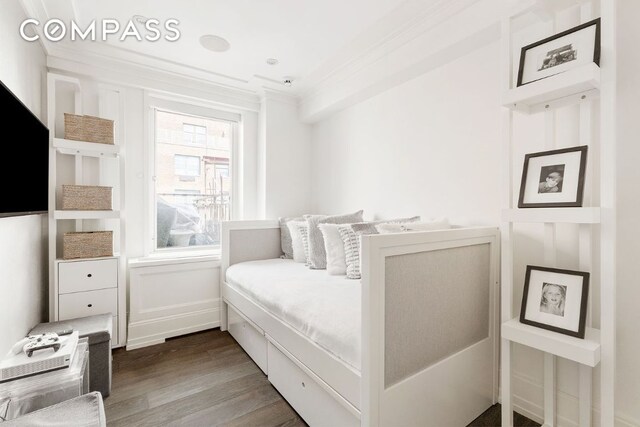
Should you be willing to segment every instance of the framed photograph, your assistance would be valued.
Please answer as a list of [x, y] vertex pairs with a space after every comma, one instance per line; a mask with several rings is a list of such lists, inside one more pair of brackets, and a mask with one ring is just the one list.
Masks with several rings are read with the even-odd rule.
[[517, 86], [521, 86], [568, 70], [592, 62], [599, 65], [600, 57], [600, 18], [586, 23], [532, 44], [523, 47], [521, 52]]
[[519, 208], [563, 207], [582, 207], [584, 183], [588, 146], [581, 146], [569, 148], [528, 154], [525, 157], [520, 189], [518, 205]]
[[526, 324], [583, 339], [585, 334], [586, 313], [590, 273], [552, 268], [533, 266], [528, 265], [526, 272], [525, 283], [520, 316], [520, 322]]

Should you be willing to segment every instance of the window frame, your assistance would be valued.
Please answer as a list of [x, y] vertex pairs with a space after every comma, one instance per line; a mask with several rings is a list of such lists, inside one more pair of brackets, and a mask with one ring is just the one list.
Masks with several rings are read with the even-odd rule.
[[[231, 194], [231, 220], [235, 220], [241, 217], [239, 210], [242, 205], [241, 197], [242, 193], [241, 185], [240, 148], [240, 134], [241, 114], [223, 110], [204, 104], [187, 102], [161, 94], [152, 94], [145, 91], [145, 119], [146, 123], [145, 130], [145, 169], [149, 178], [146, 188], [145, 217], [148, 221], [149, 226], [145, 228], [145, 256], [173, 256], [177, 257], [209, 255], [220, 256], [220, 245], [161, 248], [156, 247], [157, 220], [156, 203], [157, 198], [156, 183], [156, 134], [155, 130], [156, 112], [160, 111], [182, 115], [226, 122], [231, 125], [231, 146], [229, 168], [232, 185]], [[190, 144], [195, 147], [199, 144]], [[200, 170], [202, 174], [202, 164]]]

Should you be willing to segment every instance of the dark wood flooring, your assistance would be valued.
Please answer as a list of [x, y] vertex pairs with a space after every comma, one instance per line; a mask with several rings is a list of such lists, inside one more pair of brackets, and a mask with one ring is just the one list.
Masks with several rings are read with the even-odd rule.
[[[104, 401], [108, 426], [155, 426], [176, 425], [199, 426], [243, 426], [288, 427], [307, 426], [304, 422], [271, 385], [266, 377], [228, 333], [215, 329], [169, 340], [162, 344], [131, 351], [116, 349], [113, 354], [113, 375], [111, 396]], [[500, 425], [500, 407], [496, 404], [469, 425], [476, 427], [496, 427]], [[522, 427], [531, 427], [540, 425], [516, 414], [514, 425]]]

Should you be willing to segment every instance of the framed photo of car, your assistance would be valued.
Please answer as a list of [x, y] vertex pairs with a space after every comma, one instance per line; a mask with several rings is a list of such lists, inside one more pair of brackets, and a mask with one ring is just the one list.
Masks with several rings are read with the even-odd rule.
[[518, 203], [519, 208], [577, 207], [582, 207], [588, 145], [528, 154], [525, 156]]
[[585, 272], [527, 265], [520, 317], [521, 323], [584, 339], [585, 331], [590, 273]]
[[555, 35], [526, 46], [521, 49], [517, 86], [521, 86], [593, 62], [599, 66], [600, 56], [600, 18], [591, 21]]

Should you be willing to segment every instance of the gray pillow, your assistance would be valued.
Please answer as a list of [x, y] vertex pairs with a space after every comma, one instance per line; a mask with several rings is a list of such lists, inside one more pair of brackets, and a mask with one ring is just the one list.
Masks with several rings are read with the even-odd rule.
[[361, 279], [360, 260], [360, 251], [361, 247], [360, 238], [361, 235], [379, 234], [376, 225], [385, 224], [397, 224], [414, 223], [420, 221], [420, 217], [417, 216], [409, 218], [403, 218], [391, 220], [384, 220], [343, 225], [338, 225], [338, 230], [343, 241], [345, 251], [346, 273], [346, 277], [350, 279]]
[[321, 223], [330, 224], [345, 224], [358, 222], [362, 222], [363, 218], [363, 210], [349, 214], [329, 216], [319, 215], [304, 215], [308, 225], [308, 236], [309, 254], [310, 268], [315, 269], [326, 269], [326, 254], [323, 236], [317, 225]]
[[293, 259], [293, 250], [291, 234], [289, 228], [286, 224], [290, 221], [301, 221], [305, 219], [301, 217], [296, 218], [290, 217], [280, 217], [279, 220], [281, 235], [281, 246], [283, 254], [284, 254], [282, 258], [287, 259]]

